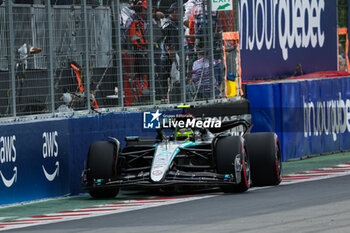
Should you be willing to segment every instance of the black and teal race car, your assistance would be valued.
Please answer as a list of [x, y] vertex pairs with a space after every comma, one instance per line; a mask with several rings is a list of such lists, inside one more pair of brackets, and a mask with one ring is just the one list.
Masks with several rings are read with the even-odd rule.
[[[158, 188], [163, 190], [180, 189], [191, 189], [217, 187], [226, 192], [244, 192], [252, 186], [263, 186], [278, 185], [281, 181], [281, 154], [280, 145], [277, 135], [271, 132], [257, 133], [250, 133], [252, 125], [246, 120], [240, 119], [223, 122], [220, 128], [196, 128], [186, 129], [185, 134], [179, 134], [179, 129], [173, 129], [173, 134], [165, 134], [163, 130], [158, 130], [157, 136], [153, 138], [147, 137], [126, 137], [126, 146], [122, 148], [121, 144], [115, 137], [104, 141], [96, 141], [90, 145], [82, 177], [82, 188], [89, 191], [91, 197], [113, 197], [117, 195], [120, 188], [136, 187], [143, 188]], [[236, 127], [243, 129], [239, 134], [231, 132]]]

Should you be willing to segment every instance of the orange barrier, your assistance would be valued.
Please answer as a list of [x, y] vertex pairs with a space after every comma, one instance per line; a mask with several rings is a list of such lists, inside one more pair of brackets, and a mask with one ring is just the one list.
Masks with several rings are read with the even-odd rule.
[[[242, 85], [241, 78], [241, 64], [240, 49], [239, 36], [239, 32], [223, 32], [222, 34], [222, 38], [224, 42], [223, 48], [224, 56], [225, 77], [226, 83], [225, 93], [226, 97], [232, 97], [238, 94], [237, 91], [237, 85], [239, 88], [239, 95], [243, 95]], [[237, 45], [238, 57], [237, 65], [238, 69], [238, 77], [236, 77], [236, 86], [231, 87], [228, 82], [227, 77], [226, 48], [225, 42], [230, 42]], [[236, 87], [236, 90], [232, 90], [235, 89]]]
[[223, 32], [222, 35], [223, 40], [228, 41], [235, 41], [233, 40], [239, 41], [239, 32]]

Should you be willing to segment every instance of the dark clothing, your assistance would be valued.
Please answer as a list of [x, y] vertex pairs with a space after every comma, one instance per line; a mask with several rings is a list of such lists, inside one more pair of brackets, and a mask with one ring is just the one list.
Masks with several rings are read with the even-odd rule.
[[171, 75], [171, 71], [173, 66], [173, 63], [177, 64], [176, 57], [177, 52], [178, 54], [179, 48], [179, 30], [178, 23], [168, 16], [164, 21], [161, 28], [163, 36], [163, 46], [162, 67], [163, 71], [161, 76], [162, 90], [162, 94], [168, 93], [170, 98], [170, 102], [176, 101], [176, 97], [180, 97], [178, 85], [175, 84], [179, 81], [177, 75]]
[[[177, 0], [159, 0], [156, 5], [155, 7], [160, 11], [166, 14], [167, 12], [167, 11], [172, 4], [172, 3], [176, 1]], [[154, 2], [156, 2], [155, 0]]]
[[174, 50], [179, 50], [179, 30], [178, 23], [169, 17], [165, 19], [165, 20], [162, 27], [162, 31], [164, 38], [164, 45], [167, 46], [173, 47], [176, 49]]

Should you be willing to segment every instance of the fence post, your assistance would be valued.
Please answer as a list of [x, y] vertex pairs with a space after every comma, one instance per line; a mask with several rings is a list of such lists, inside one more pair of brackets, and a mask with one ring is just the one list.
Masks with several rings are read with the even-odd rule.
[[212, 14], [212, 2], [211, 0], [207, 0], [208, 11], [208, 15], [209, 33], [209, 72], [210, 88], [210, 99], [215, 99], [215, 81], [213, 65], [214, 57], [214, 52], [213, 54], [214, 47], [213, 28], [212, 21], [213, 23]]
[[123, 72], [122, 55], [121, 36], [121, 29], [120, 24], [121, 26], [120, 13], [120, 3], [119, 1], [115, 1], [111, 3], [113, 4], [114, 2], [114, 16], [115, 24], [116, 30], [115, 28], [116, 44], [116, 51], [113, 53], [116, 54], [118, 74], [117, 73], [118, 81], [118, 103], [119, 107], [124, 107], [124, 97], [123, 76]]
[[179, 53], [180, 61], [180, 80], [181, 98], [181, 102], [185, 103], [186, 101], [186, 77], [185, 70], [186, 72], [185, 58], [185, 54], [184, 45], [185, 47], [184, 40], [184, 33], [183, 14], [184, 7], [183, 4], [183, 0], [179, 0], [178, 2], [179, 6], [178, 4], [179, 10], [178, 8], [179, 16], [179, 37], [180, 55]]
[[53, 19], [52, 8], [50, 2], [50, 0], [46, 0], [45, 3], [46, 7], [47, 21], [47, 34], [48, 36], [47, 41], [48, 61], [48, 72], [49, 76], [50, 94], [50, 100], [51, 102], [50, 109], [53, 114], [55, 111], [55, 105], [54, 84], [54, 63], [53, 65], [54, 58], [54, 54], [53, 49], [54, 45], [53, 38], [53, 22], [52, 17]]
[[147, 21], [149, 22], [148, 29], [148, 41], [149, 59], [149, 63], [148, 61], [149, 68], [149, 72], [150, 90], [151, 95], [150, 100], [152, 105], [155, 105], [155, 76], [154, 59], [153, 36], [153, 26], [152, 7], [152, 1], [147, 1]]
[[81, 5], [83, 23], [84, 27], [83, 29], [84, 33], [83, 32], [84, 40], [84, 45], [83, 62], [85, 67], [84, 68], [84, 76], [85, 90], [87, 101], [87, 107], [89, 111], [91, 111], [90, 92], [90, 76], [89, 57], [89, 40], [88, 36], [89, 36], [88, 30], [87, 13], [87, 7], [86, 0], [82, 0], [81, 2], [82, 6]]
[[7, 0], [6, 5], [6, 20], [8, 23], [9, 36], [8, 43], [8, 54], [9, 56], [8, 61], [9, 79], [11, 80], [11, 84], [9, 88], [10, 90], [11, 88], [11, 97], [8, 97], [11, 99], [12, 107], [12, 114], [15, 118], [17, 114], [16, 111], [16, 93], [15, 72], [15, 68], [14, 39], [14, 32], [13, 11], [13, 5], [12, 0]]

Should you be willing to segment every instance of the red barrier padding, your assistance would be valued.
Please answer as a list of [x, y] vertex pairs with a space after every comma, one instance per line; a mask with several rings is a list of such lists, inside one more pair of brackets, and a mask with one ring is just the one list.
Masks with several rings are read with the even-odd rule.
[[326, 78], [341, 77], [350, 76], [350, 73], [345, 71], [321, 71], [323, 72], [319, 72], [303, 75], [299, 76], [295, 76], [281, 79], [267, 80], [246, 81], [242, 82], [245, 84], [255, 84], [269, 82], [281, 82], [290, 80], [303, 79], [317, 79]]

